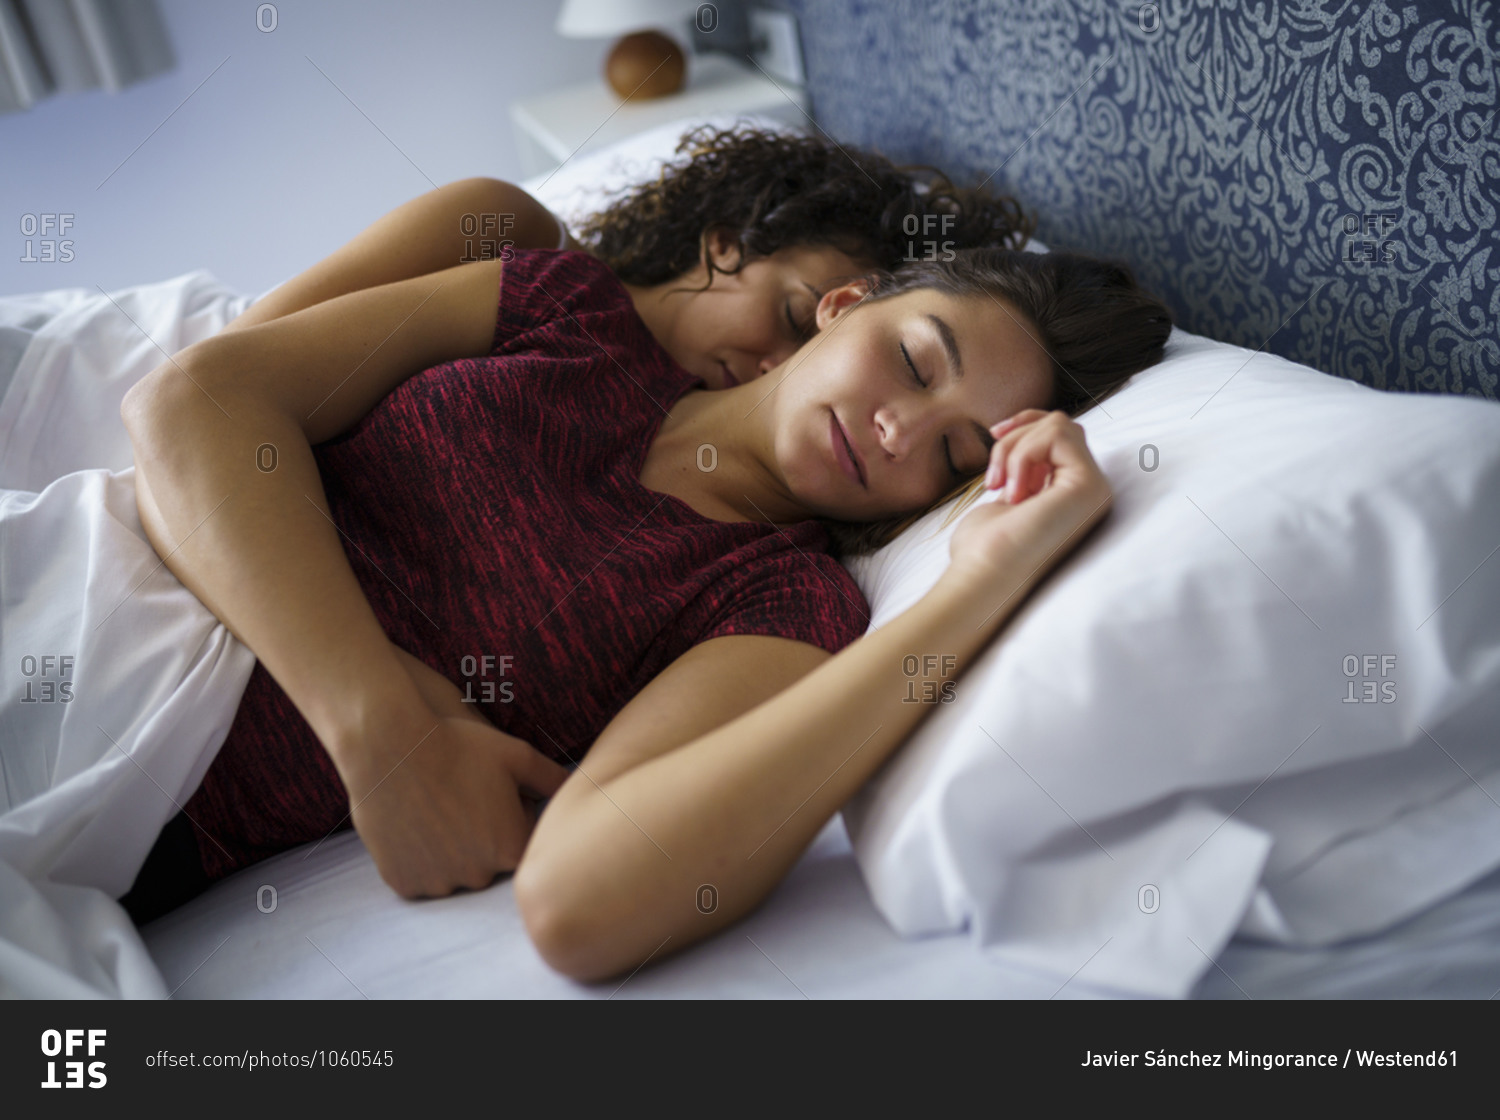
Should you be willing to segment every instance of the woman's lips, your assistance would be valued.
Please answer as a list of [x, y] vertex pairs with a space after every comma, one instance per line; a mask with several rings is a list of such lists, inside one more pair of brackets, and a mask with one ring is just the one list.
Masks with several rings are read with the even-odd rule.
[[719, 363], [726, 387], [734, 387], [740, 384], [740, 382], [731, 371], [727, 363], [720, 361]]
[[832, 448], [835, 458], [848, 477], [854, 482], [862, 487], [867, 487], [862, 463], [849, 438], [836, 414], [830, 409], [830, 432]]

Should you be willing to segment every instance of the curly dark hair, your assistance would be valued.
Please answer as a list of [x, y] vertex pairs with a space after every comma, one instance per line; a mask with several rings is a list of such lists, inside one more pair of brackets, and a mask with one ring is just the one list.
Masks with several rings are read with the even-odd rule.
[[644, 286], [670, 282], [706, 262], [710, 284], [716, 267], [703, 251], [704, 237], [714, 229], [730, 234], [740, 249], [738, 267], [786, 247], [826, 244], [875, 269], [893, 270], [914, 257], [972, 247], [1022, 247], [1036, 226], [1014, 199], [955, 187], [939, 170], [925, 166], [899, 167], [880, 154], [840, 145], [821, 136], [785, 133], [743, 126], [726, 129], [705, 126], [686, 133], [657, 179], [632, 189], [575, 231], [580, 244], [627, 283]]
[[[954, 253], [952, 261], [908, 263], [896, 272], [872, 275], [870, 291], [860, 306], [919, 289], [931, 289], [959, 298], [980, 296], [981, 311], [993, 304], [994, 314], [1014, 317], [1052, 360], [1052, 394], [1044, 409], [1064, 411], [1076, 418], [1122, 387], [1134, 374], [1160, 361], [1173, 324], [1170, 308], [1139, 285], [1128, 263], [1060, 250], [1044, 253], [998, 249], [979, 249]], [[855, 555], [876, 550], [929, 511], [925, 510], [868, 524], [824, 520], [837, 555]], [[956, 486], [931, 508], [962, 497], [955, 514], [981, 493], [979, 475]]]

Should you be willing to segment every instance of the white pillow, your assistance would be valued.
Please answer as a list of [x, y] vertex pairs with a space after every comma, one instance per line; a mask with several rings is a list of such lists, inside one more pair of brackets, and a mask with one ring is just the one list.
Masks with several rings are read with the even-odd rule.
[[[1500, 430], [1500, 405], [1474, 398], [1384, 393], [1267, 355], [1174, 330], [1164, 359], [1079, 420], [1116, 496], [1109, 519], [1038, 589], [913, 738], [844, 812], [856, 854], [879, 909], [906, 935], [972, 928], [979, 942], [1003, 957], [1132, 991], [1184, 995], [1233, 932], [1311, 946], [1377, 931], [1457, 890], [1500, 862]], [[920, 598], [946, 568], [951, 527], [938, 510], [878, 553], [849, 562], [880, 626]]]
[[597, 150], [571, 157], [555, 170], [525, 179], [519, 185], [539, 200], [572, 230], [587, 216], [598, 211], [630, 187], [656, 178], [664, 164], [680, 157], [674, 152], [684, 132], [704, 124], [722, 128], [740, 124], [777, 131], [794, 131], [783, 121], [752, 114], [716, 114], [699, 117], [687, 117], [648, 129]]

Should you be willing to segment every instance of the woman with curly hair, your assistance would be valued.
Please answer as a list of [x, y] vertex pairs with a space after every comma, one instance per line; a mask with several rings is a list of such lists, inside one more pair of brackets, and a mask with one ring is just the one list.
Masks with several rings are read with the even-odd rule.
[[[1022, 248], [1035, 226], [1014, 200], [956, 188], [935, 168], [897, 166], [882, 156], [813, 136], [742, 127], [730, 129], [704, 127], [687, 133], [657, 178], [634, 187], [578, 229], [576, 240], [543, 205], [516, 185], [489, 178], [464, 179], [415, 198], [377, 221], [342, 248], [255, 303], [226, 329], [237, 329], [265, 322], [348, 292], [443, 270], [485, 254], [475, 240], [512, 241], [514, 249], [582, 248], [609, 267], [624, 284], [640, 317], [675, 361], [715, 390], [753, 379], [786, 359], [812, 332], [813, 310], [823, 291], [838, 282], [876, 270], [893, 270], [932, 240], [944, 255], [969, 247]], [[917, 238], [911, 229], [934, 231]]]

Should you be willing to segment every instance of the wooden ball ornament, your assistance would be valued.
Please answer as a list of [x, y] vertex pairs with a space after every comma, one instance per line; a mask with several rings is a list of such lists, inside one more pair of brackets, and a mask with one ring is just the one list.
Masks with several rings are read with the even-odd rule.
[[683, 87], [686, 66], [683, 52], [669, 37], [653, 31], [644, 31], [623, 36], [609, 53], [605, 65], [605, 78], [619, 97], [629, 100], [644, 100], [673, 94]]

